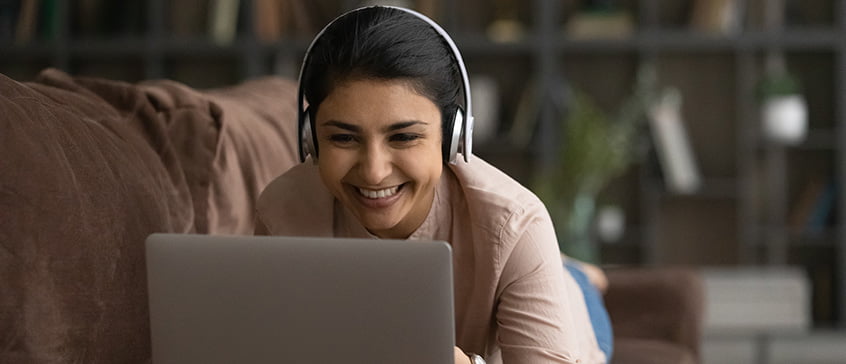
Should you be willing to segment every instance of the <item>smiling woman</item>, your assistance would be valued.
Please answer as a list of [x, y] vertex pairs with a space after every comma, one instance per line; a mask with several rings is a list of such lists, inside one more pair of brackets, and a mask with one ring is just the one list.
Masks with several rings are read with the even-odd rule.
[[455, 363], [538, 363], [604, 363], [608, 357], [599, 347], [580, 286], [562, 266], [552, 225], [545, 207], [534, 194], [480, 158], [470, 158], [472, 119], [466, 73], [458, 51], [445, 33], [421, 15], [397, 8], [372, 7], [355, 10], [336, 19], [318, 35], [306, 55], [300, 80], [300, 103], [308, 102], [309, 107], [299, 111], [303, 162], [273, 181], [262, 193], [257, 204], [256, 234], [381, 238], [447, 241], [452, 245], [456, 334]]
[[418, 94], [405, 81], [379, 80], [355, 80], [340, 84], [321, 104], [316, 116], [318, 146], [321, 153], [319, 168], [322, 181], [333, 195], [343, 204], [368, 231], [381, 238], [405, 239], [422, 224], [432, 205], [435, 187], [440, 179], [443, 169], [441, 154], [441, 114], [439, 108], [429, 99]]

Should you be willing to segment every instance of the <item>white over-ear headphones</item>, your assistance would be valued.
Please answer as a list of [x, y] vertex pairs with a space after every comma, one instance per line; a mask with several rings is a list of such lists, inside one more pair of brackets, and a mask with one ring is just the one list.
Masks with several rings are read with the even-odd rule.
[[[375, 6], [394, 9], [413, 15], [429, 24], [443, 39], [449, 46], [457, 63], [462, 78], [462, 82], [465, 111], [458, 106], [451, 115], [444, 115], [443, 127], [447, 130], [452, 130], [449, 134], [445, 132], [443, 142], [448, 144], [443, 145], [444, 160], [455, 164], [458, 153], [462, 153], [464, 160], [468, 163], [472, 150], [472, 140], [473, 122], [469, 78], [461, 55], [455, 43], [443, 28], [429, 18], [415, 11], [403, 8], [386, 6]], [[339, 19], [359, 11], [374, 7], [363, 7], [345, 13], [333, 20], [317, 34], [307, 49], [300, 71], [298, 81], [298, 116], [299, 148], [300, 159], [303, 163], [310, 155], [316, 164], [317, 158], [316, 137], [313, 122], [309, 115], [309, 111], [304, 106], [304, 97], [303, 78], [312, 48], [325, 31], [329, 28]]]

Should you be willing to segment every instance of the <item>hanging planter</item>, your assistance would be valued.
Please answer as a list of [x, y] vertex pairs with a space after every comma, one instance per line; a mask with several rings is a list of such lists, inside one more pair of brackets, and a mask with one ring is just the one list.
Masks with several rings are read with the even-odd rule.
[[806, 136], [808, 127], [807, 112], [807, 104], [804, 97], [801, 93], [798, 81], [787, 72], [779, 72], [768, 76], [762, 81], [760, 90], [762, 99], [761, 108], [762, 134], [766, 140], [774, 143], [788, 145], [795, 145], [803, 142]]

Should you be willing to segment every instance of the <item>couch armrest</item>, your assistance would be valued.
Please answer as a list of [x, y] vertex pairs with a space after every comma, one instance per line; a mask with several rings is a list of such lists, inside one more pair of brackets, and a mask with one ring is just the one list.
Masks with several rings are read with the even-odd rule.
[[702, 323], [704, 290], [700, 275], [695, 270], [680, 268], [620, 268], [608, 270], [609, 287], [605, 297], [605, 302], [613, 325], [616, 338], [654, 339], [667, 341], [686, 347], [694, 357], [698, 357]]

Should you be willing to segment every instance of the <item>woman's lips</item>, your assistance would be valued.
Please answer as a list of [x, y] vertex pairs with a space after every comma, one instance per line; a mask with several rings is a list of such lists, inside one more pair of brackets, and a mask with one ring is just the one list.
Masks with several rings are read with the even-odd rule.
[[402, 184], [392, 187], [374, 190], [357, 187], [352, 187], [355, 191], [356, 198], [363, 206], [370, 208], [379, 209], [389, 207], [395, 203], [404, 193], [404, 189], [403, 188], [405, 184]]
[[372, 199], [385, 198], [390, 197], [396, 194], [400, 186], [395, 186], [387, 188], [378, 190], [373, 190], [361, 188], [357, 188], [360, 194], [368, 198]]

